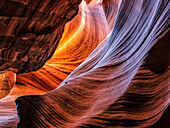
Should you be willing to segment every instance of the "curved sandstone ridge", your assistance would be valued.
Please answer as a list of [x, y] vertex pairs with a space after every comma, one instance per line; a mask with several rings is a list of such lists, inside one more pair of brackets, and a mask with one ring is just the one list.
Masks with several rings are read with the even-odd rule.
[[106, 38], [110, 31], [105, 18], [105, 14], [101, 5], [89, 6], [84, 2], [80, 5], [78, 14], [70, 23], [66, 24], [64, 32], [59, 44], [52, 58], [48, 61], [46, 63], [40, 70], [27, 74], [25, 74], [17, 75], [17, 82], [18, 84], [23, 83], [29, 86], [30, 84], [39, 88], [40, 87], [45, 90], [49, 91], [56, 88], [79, 64], [85, 60], [88, 56], [101, 41]]
[[[169, 22], [169, 12], [170, 2], [166, 0], [86, 0], [81, 2], [78, 13], [73, 20], [65, 25], [64, 32], [56, 50], [51, 59], [47, 61], [43, 67], [37, 71], [25, 74], [17, 74], [15, 84], [8, 96], [0, 100], [0, 127], [38, 128], [45, 127], [56, 128], [108, 128], [125, 127], [134, 128], [151, 127], [167, 127], [169, 124], [154, 124], [159, 120], [169, 104], [170, 100], [169, 96], [170, 86], [170, 67]], [[17, 111], [14, 102], [16, 97]], [[26, 72], [28, 67], [24, 67]], [[18, 59], [17, 63], [21, 63]], [[4, 16], [7, 13], [3, 12]]]

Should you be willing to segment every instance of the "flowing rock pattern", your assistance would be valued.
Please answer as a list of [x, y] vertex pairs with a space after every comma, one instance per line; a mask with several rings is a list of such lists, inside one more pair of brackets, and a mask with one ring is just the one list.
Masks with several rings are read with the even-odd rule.
[[[169, 21], [169, 12], [170, 2], [167, 0], [107, 0], [87, 0], [81, 2], [79, 14], [69, 23], [65, 26], [65, 30], [58, 46], [53, 56], [40, 70], [26, 74], [17, 75], [17, 81], [15, 86], [7, 97], [3, 98], [0, 102], [0, 110], [5, 110], [0, 112], [0, 116], [7, 115], [0, 122], [0, 127], [16, 127], [17, 119], [15, 107], [13, 101], [16, 97], [21, 96], [16, 101], [19, 122], [17, 126], [20, 128], [58, 127], [59, 128], [98, 128], [135, 127], [139, 128], [153, 126], [153, 128], [161, 125], [154, 125], [161, 117], [165, 110], [168, 106], [170, 101], [169, 95], [170, 87], [170, 68]], [[11, 107], [10, 111], [5, 107], [7, 103]], [[38, 94], [40, 95], [22, 96], [29, 94]]]
[[[79, 7], [79, 12], [77, 16], [70, 22], [65, 26], [65, 30], [63, 36], [55, 53], [51, 59], [39, 70], [35, 72], [19, 75], [17, 75], [17, 79], [15, 87], [13, 88], [11, 92], [7, 97], [0, 101], [0, 107], [6, 112], [0, 112], [3, 116], [0, 116], [0, 126], [6, 127], [10, 126], [14, 128], [17, 122], [16, 115], [16, 110], [13, 102], [15, 98], [19, 96], [33, 94], [42, 94], [57, 87], [69, 74], [76, 67], [89, 55], [92, 51], [110, 32], [107, 23], [105, 19], [105, 14], [104, 14], [102, 5], [96, 5], [92, 6], [84, 3]], [[116, 12], [111, 12], [114, 13], [113, 19], [116, 16]], [[9, 105], [12, 110], [7, 109]], [[112, 1], [116, 4], [119, 3], [116, 1]], [[117, 11], [116, 7], [113, 11]], [[89, 29], [93, 27], [93, 31]], [[81, 55], [79, 53], [81, 49]], [[92, 33], [87, 33], [90, 31]]]
[[[66, 25], [65, 30], [63, 34], [63, 36], [52, 58], [39, 70], [38, 71], [26, 74], [17, 75], [17, 84], [23, 84], [28, 86], [31, 85], [35, 87], [43, 89], [45, 91], [49, 91], [56, 88], [80, 63], [84, 61], [87, 57], [102, 40], [106, 38], [106, 36], [112, 31], [108, 31], [113, 28], [113, 26], [109, 26], [104, 13], [102, 5], [87, 5], [85, 2], [80, 5], [79, 10], [80, 10], [78, 14], [72, 21], [67, 24]], [[112, 16], [113, 19], [112, 22], [115, 18], [117, 9], [116, 8], [111, 12], [115, 15]], [[115, 3], [116, 5], [116, 1], [114, 1]]]
[[54, 0], [56, 1], [50, 0], [39, 0], [35, 1], [29, 0], [4, 0], [0, 2], [0, 60], [0, 72], [2, 73], [5, 71], [11, 71], [17, 73], [23, 73], [28, 72], [35, 71], [42, 67], [47, 60], [50, 59], [54, 52], [57, 47], [58, 43], [61, 38], [65, 24], [69, 21], [76, 15], [78, 10], [78, 6], [81, 1], [77, 0]]

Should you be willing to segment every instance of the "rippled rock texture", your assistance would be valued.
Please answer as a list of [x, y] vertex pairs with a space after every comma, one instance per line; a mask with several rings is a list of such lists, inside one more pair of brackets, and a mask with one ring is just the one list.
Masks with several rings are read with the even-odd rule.
[[0, 72], [7, 71], [12, 71], [16, 73], [23, 73], [37, 70], [42, 67], [47, 60], [50, 59], [54, 52], [57, 47], [59, 40], [61, 39], [64, 28], [65, 23], [72, 19], [77, 13], [80, 2], [79, 0], [54, 0], [56, 1], [50, 0], [39, 0], [35, 1], [29, 0], [4, 0], [0, 2], [0, 62]]
[[[1, 73], [8, 71], [12, 71], [16, 73], [16, 81], [12, 78], [15, 78], [15, 74], [10, 72], [13, 77], [6, 74], [1, 74], [0, 80], [4, 82], [7, 78], [13, 81], [13, 85], [6, 82], [3, 87], [8, 87], [8, 92], [3, 96], [9, 95], [0, 100], [0, 127], [37, 128], [118, 128], [128, 127], [130, 128], [157, 127], [166, 128], [168, 116], [167, 111], [165, 117], [158, 121], [161, 117], [168, 106], [170, 101], [170, 69], [169, 18], [170, 2], [167, 0], [88, 0], [78, 1], [74, 0], [52, 1], [34, 1], [24, 0], [19, 2], [10, 0], [11, 1], [2, 1], [0, 5], [0, 12], [2, 20], [2, 40], [0, 44], [1, 52], [1, 62], [0, 67]], [[12, 24], [9, 32], [8, 27], [3, 27], [4, 24], [8, 25]], [[6, 23], [4, 18], [10, 17], [10, 21]], [[15, 38], [13, 42], [6, 37]], [[76, 14], [77, 9], [79, 4], [79, 10]], [[17, 4], [19, 8], [14, 9]], [[32, 21], [35, 17], [36, 21]]]

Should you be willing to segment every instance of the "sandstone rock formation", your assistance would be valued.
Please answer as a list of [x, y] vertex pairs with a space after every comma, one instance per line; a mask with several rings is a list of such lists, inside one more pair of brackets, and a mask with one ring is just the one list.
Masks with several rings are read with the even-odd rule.
[[78, 6], [81, 1], [77, 0], [54, 1], [52, 0], [39, 0], [35, 1], [29, 0], [6, 0], [0, 2], [0, 50], [0, 72], [2, 73], [5, 71], [12, 71], [16, 73], [24, 73], [37, 70], [42, 67], [47, 60], [50, 59], [54, 52], [57, 47], [59, 40], [61, 39], [65, 23], [69, 21], [76, 15], [78, 10]]
[[[29, 51], [25, 55], [31, 55], [29, 59], [29, 67], [22, 65], [24, 56], [14, 61], [12, 60], [19, 57], [7, 57], [11, 55], [16, 56], [20, 54], [13, 54], [13, 49], [17, 49], [20, 44], [17, 39], [18, 44], [5, 50], [4, 45], [9, 43], [3, 43], [2, 48], [1, 56], [9, 59], [2, 59], [0, 67], [2, 72], [9, 70], [18, 73], [27, 73], [25, 74], [16, 74], [16, 82], [8, 96], [0, 100], [0, 127], [37, 128], [45, 127], [56, 128], [105, 128], [128, 127], [132, 128], [153, 127], [161, 126], [166, 128], [169, 124], [156, 123], [161, 117], [168, 106], [170, 101], [169, 95], [170, 87], [170, 69], [169, 20], [170, 1], [166, 0], [96, 0], [70, 1], [62, 1], [61, 4], [67, 6], [67, 2], [74, 6], [71, 18], [63, 18], [63, 24], [50, 21], [56, 27], [56, 33], [62, 33], [64, 24], [74, 16], [79, 3], [79, 12], [70, 22], [65, 25], [64, 32], [61, 37], [57, 38], [56, 45], [48, 47], [49, 41], [38, 40], [45, 46], [46, 53], [50, 47], [53, 52], [47, 53], [49, 56], [44, 55], [36, 51], [34, 56], [42, 55], [43, 62], [39, 64], [40, 60], [35, 62], [35, 58], [30, 53], [29, 49], [21, 48]], [[64, 14], [69, 15], [67, 9], [61, 9], [57, 8], [60, 2], [56, 0], [56, 4], [48, 4], [43, 0], [38, 6], [39, 11], [45, 9], [44, 15], [50, 11], [50, 7]], [[1, 4], [0, 14], [7, 16], [13, 16], [18, 18], [20, 15], [20, 11], [9, 11], [14, 13], [10, 15]], [[40, 1], [34, 1], [23, 0], [22, 2], [30, 8], [34, 8]], [[40, 32], [42, 28], [41, 24], [35, 24], [35, 27], [39, 26], [39, 29], [30, 29]], [[52, 32], [48, 32], [42, 36], [45, 40]], [[29, 44], [30, 48], [36, 46], [36, 41]], [[16, 63], [16, 65], [4, 64], [11, 62]], [[11, 6], [17, 6], [14, 4], [10, 5], [9, 2], [5, 2]], [[21, 17], [28, 16], [25, 12]], [[15, 27], [20, 30], [20, 25]], [[43, 20], [44, 14], [39, 20]], [[57, 31], [58, 30], [61, 26], [61, 31]], [[49, 7], [45, 5], [54, 5]], [[20, 18], [15, 21], [19, 22]], [[37, 16], [41, 16], [38, 12]], [[36, 62], [36, 66], [32, 63]], [[9, 84], [5, 84], [6, 88]], [[52, 57], [49, 61], [50, 55]], [[30, 72], [34, 70], [38, 71]], [[15, 99], [16, 105], [14, 104]]]
[[14, 73], [10, 72], [7, 73], [1, 74], [0, 75], [0, 99], [8, 95], [11, 90], [15, 84], [16, 77]]

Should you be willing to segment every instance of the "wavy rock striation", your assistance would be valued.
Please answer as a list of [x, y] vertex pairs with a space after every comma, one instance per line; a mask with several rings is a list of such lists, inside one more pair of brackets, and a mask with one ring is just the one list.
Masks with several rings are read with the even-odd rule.
[[149, 127], [159, 120], [164, 110], [169, 106], [169, 66], [165, 66], [160, 72], [154, 72], [146, 62], [152, 61], [153, 57], [147, 57], [150, 59], [145, 62], [144, 60], [150, 50], [169, 30], [168, 14], [170, 3], [169, 1], [155, 0], [145, 1], [147, 0], [131, 0], [133, 1], [122, 0], [119, 6], [117, 15], [112, 32], [109, 38], [105, 40], [91, 53], [89, 57], [74, 70], [55, 90], [43, 95], [36, 95], [19, 97], [16, 101], [18, 111], [19, 119], [18, 127], [56, 127], [67, 128], [74, 127]]
[[107, 21], [106, 22], [105, 14], [103, 11], [103, 7], [100, 5], [89, 6], [85, 2], [80, 5], [78, 14], [72, 21], [67, 24], [66, 24], [64, 32], [59, 44], [52, 58], [48, 61], [46, 63], [40, 70], [26, 74], [17, 75], [17, 84], [24, 84], [28, 86], [31, 85], [42, 89], [46, 91], [49, 91], [56, 88], [79, 64], [83, 62], [99, 43], [110, 33]]
[[[26, 67], [22, 64], [15, 69], [15, 66], [7, 65], [8, 69], [18, 73], [32, 71], [31, 68], [38, 71], [25, 74], [16, 74], [16, 83], [7, 97], [0, 100], [0, 127], [8, 127], [29, 128], [41, 128], [45, 127], [56, 128], [114, 128], [133, 127], [137, 128], [148, 127], [167, 127], [168, 124], [155, 123], [160, 119], [170, 102], [170, 68], [169, 21], [169, 12], [170, 2], [167, 0], [118, 0], [83, 0], [79, 7], [79, 12], [72, 21], [66, 24], [62, 37], [57, 38], [59, 42], [58, 47], [50, 47], [54, 50], [48, 55], [53, 57], [49, 60], [48, 56], [43, 56], [45, 65], [40, 69], [39, 65], [34, 66], [34, 57], [30, 56], [30, 67]], [[35, 5], [30, 1], [25, 0], [20, 2], [26, 4], [29, 8], [40, 7], [38, 11], [45, 10], [44, 14], [51, 10], [48, 1], [43, 1], [38, 5], [38, 1], [34, 1]], [[69, 15], [67, 10], [62, 5], [68, 6], [68, 3], [75, 5], [72, 14], [75, 12], [80, 1], [61, 1], [62, 9], [58, 12], [56, 9], [56, 19], [57, 13], [65, 11], [62, 14]], [[10, 16], [11, 11], [12, 17], [19, 17], [21, 11], [13, 11], [9, 10], [10, 13], [7, 13], [5, 7], [1, 5], [0, 10], [1, 14]], [[64, 25], [68, 20], [67, 17], [63, 24], [57, 24], [53, 21], [49, 22], [63, 29]], [[40, 32], [43, 27], [35, 23], [35, 27], [39, 26], [39, 29], [30, 29]], [[52, 4], [54, 8], [59, 9], [60, 2], [56, 0], [56, 5]], [[47, 38], [51, 31], [44, 34], [43, 39]], [[47, 41], [43, 42], [39, 40], [44, 46], [50, 43]], [[2, 55], [9, 56], [6, 50]], [[11, 5], [6, 0], [7, 5], [14, 6], [15, 2]], [[16, 60], [15, 63], [21, 63], [21, 60]], [[16, 97], [17, 111], [14, 102]], [[37, 45], [35, 40], [31, 46]], [[38, 56], [39, 52], [35, 52], [35, 56]], [[39, 20], [43, 20], [43, 15]], [[12, 47], [16, 48], [17, 44]], [[38, 12], [37, 16], [41, 16]], [[17, 26], [17, 30], [21, 28]]]
[[65, 24], [69, 21], [76, 15], [78, 10], [78, 6], [81, 1], [77, 0], [61, 0], [63, 1], [55, 0], [57, 1], [49, 0], [38, 0], [33, 2], [32, 0], [6, 0], [0, 2], [0, 42], [0, 72], [2, 73], [6, 71], [11, 71], [17, 73], [24, 73], [28, 72], [35, 71], [42, 67], [47, 60], [50, 59], [54, 52], [57, 47], [59, 40], [61, 39]]

